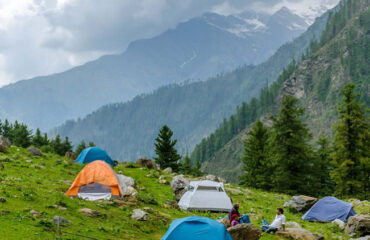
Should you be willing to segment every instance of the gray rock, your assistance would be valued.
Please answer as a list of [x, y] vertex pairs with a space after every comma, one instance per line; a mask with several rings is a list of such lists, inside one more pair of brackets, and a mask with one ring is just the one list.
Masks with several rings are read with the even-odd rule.
[[296, 222], [286, 222], [285, 226], [286, 224], [286, 227], [293, 228], [303, 228], [300, 226], [301, 225]]
[[339, 219], [336, 219], [331, 222], [339, 226], [340, 228], [340, 229], [344, 230], [345, 228], [345, 222], [344, 222]]
[[6, 149], [11, 146], [11, 143], [8, 138], [7, 138], [2, 135], [0, 135], [0, 145], [3, 149], [7, 150]]
[[0, 203], [5, 203], [6, 201], [7, 200], [3, 197], [0, 197]]
[[148, 214], [142, 210], [140, 209], [134, 209], [132, 214], [131, 217], [133, 219], [139, 221], [147, 221], [148, 219]]
[[172, 173], [172, 168], [170, 167], [168, 167], [164, 169], [163, 172], [166, 173]]
[[56, 225], [70, 225], [71, 223], [66, 219], [60, 216], [54, 216], [52, 220]]
[[134, 196], [138, 194], [136, 193], [138, 193], [136, 189], [130, 186], [129, 186], [125, 188], [124, 187], [123, 196]]
[[280, 230], [276, 232], [276, 235], [282, 237], [289, 239], [300, 240], [320, 240], [324, 239], [320, 236], [316, 234], [314, 234], [307, 230], [302, 228], [288, 228], [284, 231]]
[[225, 218], [221, 218], [223, 219], [217, 219], [217, 223], [218, 222], [224, 225], [225, 225], [226, 228], [229, 228], [230, 227], [230, 223], [229, 219]]
[[202, 179], [212, 181], [219, 182], [219, 180], [217, 176], [212, 175], [208, 175], [206, 176]]
[[370, 240], [370, 235], [368, 235], [363, 237], [357, 238], [352, 238], [349, 240]]
[[79, 209], [79, 212], [84, 215], [90, 217], [95, 218], [100, 216], [100, 214], [97, 210], [93, 210], [88, 208], [81, 208], [83, 209]]
[[317, 201], [317, 198], [310, 197], [308, 196], [301, 195], [299, 196], [292, 196], [294, 197], [290, 200], [284, 203], [284, 207], [296, 210], [296, 211], [301, 212], [305, 211], [312, 207]]
[[136, 188], [136, 182], [133, 178], [126, 176], [122, 174], [118, 174], [117, 176], [120, 183], [122, 183], [127, 186], [130, 187]]
[[348, 221], [347, 225], [345, 229], [346, 234], [350, 235], [351, 236], [358, 236], [360, 237], [370, 235], [370, 215], [358, 214], [354, 216], [353, 216], [348, 219]]
[[38, 217], [41, 216], [41, 213], [35, 210], [30, 210], [30, 214], [34, 217]]
[[262, 233], [260, 229], [257, 227], [251, 224], [239, 224], [232, 227], [230, 227], [227, 229], [230, 234], [234, 240], [257, 240], [261, 237]]
[[29, 146], [28, 151], [35, 156], [40, 156], [42, 153], [40, 149], [32, 147], [30, 147]]
[[187, 190], [189, 185], [189, 181], [183, 176], [185, 175], [177, 175], [179, 176], [175, 176], [171, 182], [171, 188], [173, 191], [175, 195], [176, 200], [180, 200], [182, 196]]

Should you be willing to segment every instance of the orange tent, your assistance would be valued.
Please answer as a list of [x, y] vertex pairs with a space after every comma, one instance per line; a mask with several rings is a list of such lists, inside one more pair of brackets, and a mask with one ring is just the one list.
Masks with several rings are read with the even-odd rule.
[[98, 184], [107, 188], [110, 187], [110, 191], [112, 196], [122, 196], [122, 192], [120, 184], [118, 179], [113, 169], [105, 162], [100, 160], [97, 160], [90, 163], [83, 168], [78, 175], [69, 189], [66, 194], [68, 196], [77, 196], [79, 192], [80, 187], [86, 186], [89, 184]]

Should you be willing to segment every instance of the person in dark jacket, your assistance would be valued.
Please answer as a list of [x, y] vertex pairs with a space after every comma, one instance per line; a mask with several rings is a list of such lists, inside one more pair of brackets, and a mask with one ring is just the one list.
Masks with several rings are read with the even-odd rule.
[[239, 212], [239, 205], [240, 204], [236, 203], [232, 206], [234, 207], [229, 211], [229, 215], [228, 215], [230, 223], [231, 223], [232, 216], [235, 214], [240, 218], [241, 216]]

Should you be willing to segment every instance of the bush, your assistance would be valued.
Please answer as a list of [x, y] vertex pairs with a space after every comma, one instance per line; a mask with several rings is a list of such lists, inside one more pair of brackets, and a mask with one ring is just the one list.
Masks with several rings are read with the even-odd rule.
[[137, 196], [138, 200], [144, 203], [148, 204], [157, 205], [158, 203], [155, 199], [151, 193], [141, 192], [139, 192]]
[[128, 163], [124, 166], [127, 168], [137, 168], [138, 167], [135, 163], [131, 162]]

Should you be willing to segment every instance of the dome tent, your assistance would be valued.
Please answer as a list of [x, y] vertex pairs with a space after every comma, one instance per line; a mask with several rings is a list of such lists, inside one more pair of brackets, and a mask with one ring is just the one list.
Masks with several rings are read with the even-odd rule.
[[351, 216], [353, 216], [357, 213], [353, 210], [352, 204], [340, 200], [334, 197], [324, 197], [316, 203], [303, 215], [302, 219], [305, 220], [311, 221], [330, 222], [336, 220], [334, 219], [339, 219], [344, 222]]
[[206, 239], [219, 240], [233, 240], [231, 236], [226, 229], [224, 225], [216, 221], [209, 218], [196, 216], [187, 217], [175, 220], [172, 222], [168, 230], [161, 240], [202, 240]]
[[112, 197], [118, 197], [122, 196], [123, 188], [118, 179], [116, 173], [106, 162], [99, 160], [87, 164], [80, 172], [74, 181], [69, 189], [66, 194], [68, 196], [77, 196], [86, 200], [90, 200], [109, 199]]
[[189, 189], [182, 197], [179, 202], [179, 207], [185, 210], [202, 210], [206, 211], [227, 212], [232, 208], [231, 200], [226, 193], [224, 188], [223, 183], [206, 180], [202, 181], [194, 181], [190, 182]]
[[109, 155], [108, 155], [106, 151], [100, 148], [96, 147], [91, 147], [87, 148], [82, 151], [81, 152], [75, 162], [79, 162], [81, 164], [86, 163], [90, 163], [96, 160], [101, 160], [107, 163], [112, 166], [114, 166], [116, 165]]

